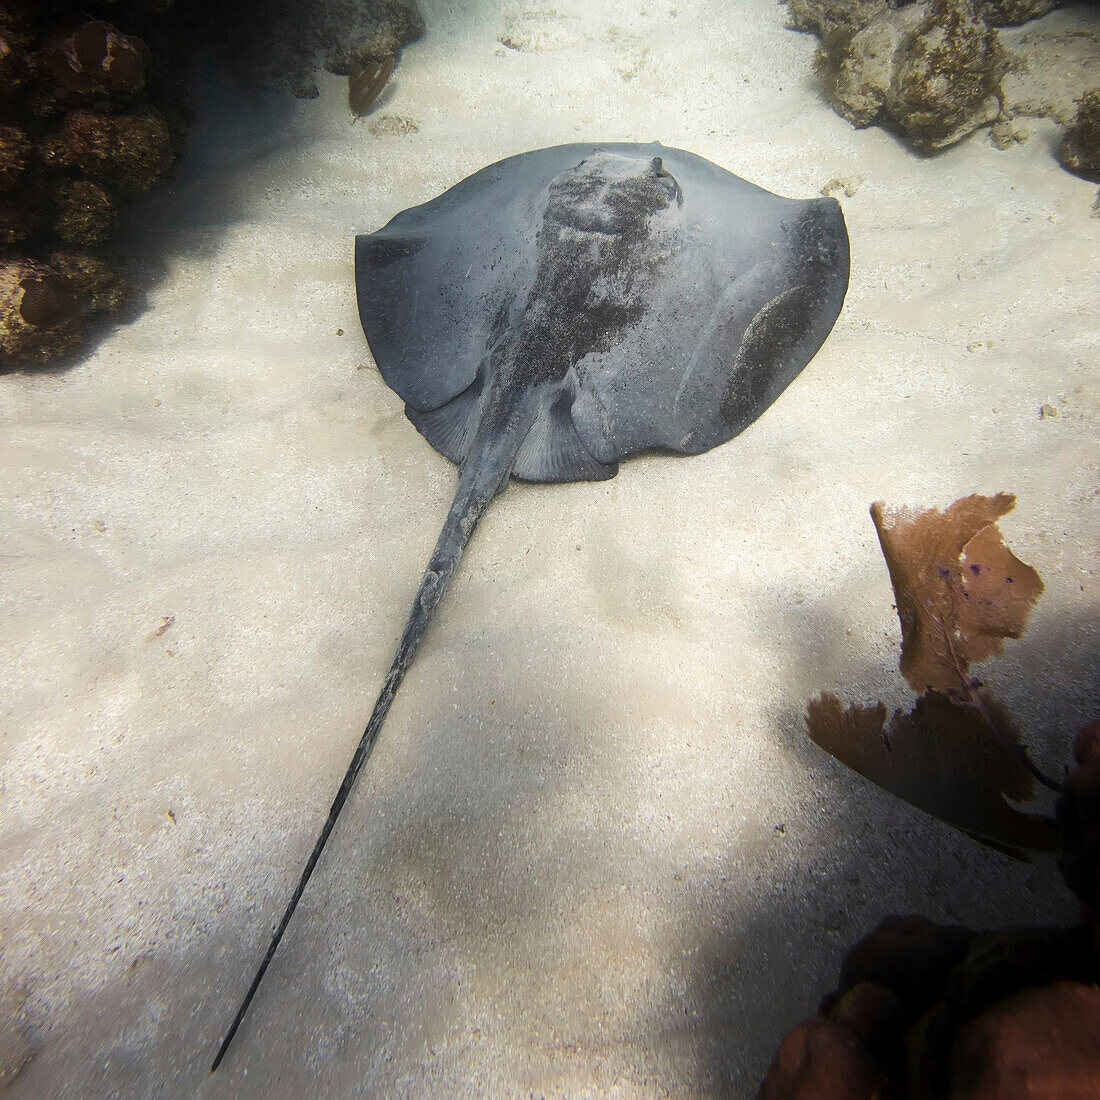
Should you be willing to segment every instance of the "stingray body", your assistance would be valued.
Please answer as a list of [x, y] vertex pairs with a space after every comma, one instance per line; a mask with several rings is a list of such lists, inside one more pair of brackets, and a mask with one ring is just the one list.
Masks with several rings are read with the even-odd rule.
[[384, 228], [356, 239], [356, 282], [361, 323], [384, 379], [406, 403], [407, 416], [433, 446], [460, 467], [457, 490], [373, 713], [294, 894], [213, 1067], [218, 1065], [251, 1001], [478, 519], [510, 476], [532, 481], [601, 480], [615, 475], [619, 459], [647, 448], [698, 454], [730, 439], [760, 416], [814, 355], [838, 317], [848, 282], [848, 241], [841, 209], [834, 199], [790, 200], [771, 194], [690, 153], [655, 145], [561, 146], [513, 157], [478, 172], [429, 203], [401, 212]]

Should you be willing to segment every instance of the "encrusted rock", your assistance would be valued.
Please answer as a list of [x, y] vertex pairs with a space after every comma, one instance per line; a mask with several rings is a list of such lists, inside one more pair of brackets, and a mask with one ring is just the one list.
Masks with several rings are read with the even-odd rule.
[[383, 22], [375, 29], [352, 36], [342, 41], [327, 54], [325, 68], [336, 75], [350, 75], [360, 68], [380, 62], [388, 56], [399, 57], [402, 47], [423, 35], [424, 26], [415, 7], [403, 9], [395, 5], [391, 14], [394, 21]]
[[0, 261], [0, 360], [33, 363], [45, 363], [73, 349], [83, 340], [91, 315], [116, 310], [123, 300], [124, 288], [121, 280], [106, 264], [86, 254], [63, 252], [54, 254], [48, 264], [19, 256]]
[[[1089, 30], [1077, 29], [1072, 21], [1042, 23], [1023, 32], [1014, 29], [1061, 6], [1061, 0], [786, 0], [791, 28], [816, 32], [822, 43], [815, 60], [827, 98], [836, 111], [859, 128], [876, 124], [891, 129], [922, 153], [932, 153], [954, 143], [979, 128], [993, 124], [993, 143], [1005, 150], [1028, 139], [1029, 131], [1017, 119], [1042, 116], [1068, 125], [1079, 108], [1082, 121], [1068, 134], [1061, 153], [1066, 167], [1090, 179], [1100, 179], [1096, 153], [1096, 122], [1090, 123], [1090, 93], [1074, 101], [1094, 78], [1096, 36]], [[996, 27], [1008, 28], [1003, 46]]]
[[[888, 12], [910, 5], [914, 0], [784, 0], [788, 10], [788, 24], [792, 29], [817, 32], [822, 38], [831, 37], [837, 42], [851, 36]], [[975, 0], [979, 14], [991, 26], [1016, 26], [1046, 14], [1062, 5], [1060, 0]]]
[[827, 1019], [816, 1018], [800, 1024], [787, 1035], [776, 1054], [759, 1094], [759, 1100], [883, 1100], [885, 1080], [881, 1067], [855, 1035], [844, 1026]]
[[[0, 0], [0, 370], [13, 364], [44, 363], [71, 351], [85, 336], [95, 317], [118, 308], [123, 299], [123, 280], [107, 261], [89, 252], [106, 241], [122, 202], [151, 188], [171, 171], [186, 123], [181, 90], [172, 83], [168, 52], [178, 40], [155, 15], [169, 7], [171, 0], [131, 0], [92, 4], [89, 11], [76, 0]], [[159, 44], [156, 62], [146, 41], [125, 28], [135, 22]], [[101, 16], [108, 9], [112, 22]]]
[[1011, 147], [1016, 144], [1021, 144], [1030, 139], [1030, 130], [1026, 127], [1019, 125], [1013, 118], [1005, 117], [995, 122], [991, 128], [991, 138], [996, 147], [1003, 150]]
[[870, 1051], [880, 1056], [899, 1043], [912, 1015], [901, 998], [885, 985], [870, 981], [861, 981], [852, 987], [835, 1002], [828, 1014], [829, 1018], [846, 1027], [861, 1040]]
[[70, 283], [45, 264], [24, 258], [0, 263], [0, 353], [10, 358], [43, 361], [57, 349], [67, 349], [76, 341], [67, 339], [67, 324], [77, 310], [76, 293]]
[[104, 95], [117, 98], [129, 96], [143, 89], [149, 49], [139, 37], [122, 34], [113, 25], [97, 19], [88, 19], [51, 41], [42, 52], [45, 70], [58, 87], [81, 96], [95, 97]]
[[7, 107], [14, 103], [22, 93], [30, 77], [30, 48], [34, 40], [33, 29], [28, 13], [3, 5], [0, 9], [0, 107]]
[[202, 0], [194, 14], [201, 22], [202, 32], [225, 42], [238, 74], [246, 83], [287, 89], [303, 99], [319, 95], [316, 74], [318, 64], [334, 74], [347, 76], [379, 63], [387, 56], [397, 57], [401, 48], [424, 34], [424, 22], [415, 0], [242, 0], [232, 5]]
[[786, 0], [789, 18], [789, 26], [793, 29], [815, 32], [831, 46], [840, 46], [873, 21], [884, 16], [901, 5], [895, 0]]
[[0, 124], [0, 193], [12, 190], [20, 180], [32, 159], [33, 145], [24, 130], [16, 126]]
[[[772, 1099], [848, 1096], [837, 1083], [846, 1076], [864, 1089], [870, 1081], [881, 1100], [905, 1097], [909, 1100], [1082, 1100], [1100, 1095], [1100, 957], [1093, 928], [1024, 928], [977, 934], [955, 926], [939, 926], [919, 918], [889, 918], [848, 953], [842, 968], [839, 992], [825, 997], [818, 1019], [800, 1024], [781, 1043], [760, 1096]], [[1088, 792], [1085, 814], [1096, 820], [1097, 775], [1085, 776], [1087, 769], [1100, 770], [1100, 725], [1079, 737], [1078, 789]], [[882, 1071], [878, 1080], [866, 1075], [869, 1067]]]
[[983, 18], [992, 26], [1016, 26], [1049, 13], [1061, 5], [1061, 0], [981, 0], [979, 7]]
[[1062, 982], [1031, 988], [1000, 1001], [961, 1029], [950, 1062], [951, 1096], [957, 1100], [1093, 1100], [1100, 1095], [1100, 987], [1074, 982]]
[[996, 34], [969, 0], [931, 0], [923, 19], [901, 42], [885, 109], [906, 137], [921, 150], [931, 150], [952, 144], [970, 132], [995, 120], [999, 112], [1000, 83], [1007, 63]]
[[1059, 149], [1059, 160], [1069, 171], [1095, 182], [1100, 182], [1100, 88], [1095, 88], [1085, 93], [1077, 102], [1078, 109], [1076, 120], [1066, 131]]
[[845, 42], [838, 38], [823, 43], [823, 50], [818, 59], [818, 65], [824, 76], [826, 96], [838, 112], [855, 126], [863, 128], [881, 120], [894, 78], [896, 59], [903, 42], [920, 24], [923, 11], [921, 5], [912, 5], [896, 11], [889, 11], [874, 19]]
[[60, 249], [50, 256], [50, 266], [75, 288], [84, 314], [109, 313], [118, 310], [126, 300], [128, 287], [124, 279], [103, 261], [84, 251], [75, 249]]
[[101, 243], [105, 240], [117, 214], [114, 201], [102, 185], [91, 180], [80, 179], [66, 182], [59, 188], [57, 196], [58, 211], [54, 221], [54, 229], [63, 240], [71, 243], [89, 245]]
[[47, 165], [56, 168], [75, 169], [95, 179], [107, 180], [124, 192], [139, 194], [148, 190], [167, 174], [173, 160], [170, 133], [162, 116], [151, 107], [139, 114], [127, 115], [108, 115], [84, 109], [71, 110], [66, 116], [59, 132], [43, 142], [43, 157]]
[[881, 13], [846, 41], [837, 37], [824, 39], [822, 63], [827, 95], [839, 113], [860, 127], [879, 122], [891, 126], [922, 152], [930, 152], [953, 143], [970, 132], [997, 119], [1000, 108], [1000, 84], [1007, 62], [994, 30], [984, 20], [972, 0], [930, 0]]
[[911, 1012], [921, 1010], [939, 995], [949, 973], [965, 956], [974, 935], [973, 930], [960, 926], [942, 926], [919, 916], [890, 916], [885, 919], [866, 937], [849, 950], [841, 966], [838, 991], [842, 995], [862, 982], [875, 982], [893, 991]]
[[0, 246], [16, 244], [27, 239], [36, 231], [42, 219], [42, 211], [34, 207], [25, 207], [20, 201], [0, 199]]

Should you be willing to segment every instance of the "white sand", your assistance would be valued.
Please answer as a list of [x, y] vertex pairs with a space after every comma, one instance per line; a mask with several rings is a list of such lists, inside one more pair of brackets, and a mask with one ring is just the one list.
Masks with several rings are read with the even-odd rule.
[[[892, 596], [867, 510], [872, 499], [942, 505], [973, 491], [1018, 493], [1006, 536], [1048, 585], [1028, 635], [983, 670], [1052, 768], [1095, 699], [1097, 238], [1092, 188], [1053, 163], [1054, 125], [1038, 123], [1029, 142], [1000, 152], [983, 132], [933, 160], [918, 159], [882, 130], [855, 131], [822, 102], [810, 63], [816, 40], [787, 31], [776, 4], [554, 0], [555, 14], [516, 4], [431, 2], [426, 39], [408, 49], [378, 114], [416, 120], [418, 132], [389, 137], [348, 116], [343, 80], [324, 78], [319, 101], [244, 96], [217, 79], [200, 80], [191, 151], [177, 179], [134, 218], [135, 263], [152, 281], [145, 310], [70, 371], [0, 376], [2, 816], [0, 1058], [27, 1063], [8, 1096], [750, 1097], [783, 1031], [813, 1011], [848, 945], [891, 911], [983, 926], [1072, 919], [1075, 908], [1049, 862], [1030, 868], [989, 852], [858, 779], [807, 742], [804, 703], [822, 688], [903, 704]], [[510, 487], [485, 519], [229, 1059], [215, 1079], [206, 1070], [307, 854], [369, 711], [454, 486], [454, 469], [415, 432], [375, 369], [356, 321], [351, 240], [501, 156], [566, 141], [655, 140], [694, 151], [778, 193], [809, 198], [834, 176], [864, 178], [844, 204], [853, 251], [846, 310], [820, 354], [774, 407], [742, 437], [699, 458], [643, 457], [609, 483]]]

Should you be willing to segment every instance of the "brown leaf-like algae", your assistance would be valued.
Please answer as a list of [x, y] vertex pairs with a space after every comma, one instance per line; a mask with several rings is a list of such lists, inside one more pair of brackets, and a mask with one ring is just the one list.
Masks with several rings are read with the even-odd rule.
[[960, 703], [937, 691], [921, 696], [911, 712], [896, 711], [887, 723], [885, 707], [880, 703], [873, 706], [845, 705], [836, 696], [826, 693], [810, 702], [806, 722], [812, 740], [848, 767], [901, 799], [992, 847], [1022, 859], [1026, 851], [1056, 851], [1058, 832], [1045, 818], [1017, 810], [1008, 800], [1023, 802], [1035, 797], [1035, 782], [1018, 757], [1022, 741], [1005, 708], [988, 693], [983, 693], [984, 708], [998, 724], [996, 733], [979, 710]]
[[968, 687], [970, 666], [1002, 651], [1004, 639], [1021, 637], [1031, 610], [1044, 588], [1036, 571], [1015, 557], [1005, 545], [995, 522], [1014, 507], [1016, 497], [1004, 493], [991, 497], [973, 495], [955, 502], [942, 513], [935, 509], [919, 512], [889, 509], [880, 501], [870, 508], [895, 593], [902, 634], [901, 670], [914, 690], [960, 691]]
[[348, 100], [351, 111], [359, 118], [366, 115], [392, 76], [396, 61], [395, 55], [390, 54], [379, 60], [367, 62], [363, 67], [352, 72], [348, 78]]
[[1044, 585], [1036, 572], [1007, 549], [995, 521], [1014, 507], [1015, 497], [1003, 493], [991, 498], [972, 494], [943, 510], [888, 509], [880, 500], [870, 510], [893, 585], [902, 636], [900, 669], [919, 696], [911, 712], [896, 711], [887, 723], [885, 705], [845, 705], [828, 692], [810, 702], [806, 718], [810, 739], [847, 766], [904, 800], [990, 846], [1022, 859], [1026, 851], [1051, 851], [1057, 847], [1057, 833], [1048, 819], [1019, 811], [1009, 804], [1033, 798], [1037, 781], [1057, 790], [1058, 785], [1035, 766], [1007, 709], [970, 674], [970, 666], [1001, 651], [1005, 637], [1019, 638]]

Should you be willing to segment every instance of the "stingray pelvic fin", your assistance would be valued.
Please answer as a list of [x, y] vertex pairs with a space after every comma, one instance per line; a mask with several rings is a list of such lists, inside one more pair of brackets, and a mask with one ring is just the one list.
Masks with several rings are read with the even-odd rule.
[[605, 464], [599, 461], [588, 451], [582, 442], [572, 419], [571, 410], [572, 399], [567, 392], [560, 392], [542, 408], [526, 434], [517, 454], [512, 473], [519, 479], [542, 482], [555, 482], [610, 479], [617, 473], [618, 463]]
[[437, 451], [456, 464], [461, 463], [467, 455], [476, 429], [478, 404], [481, 392], [481, 382], [479, 376], [467, 389], [437, 409], [422, 411], [406, 405], [406, 415], [417, 429]]

